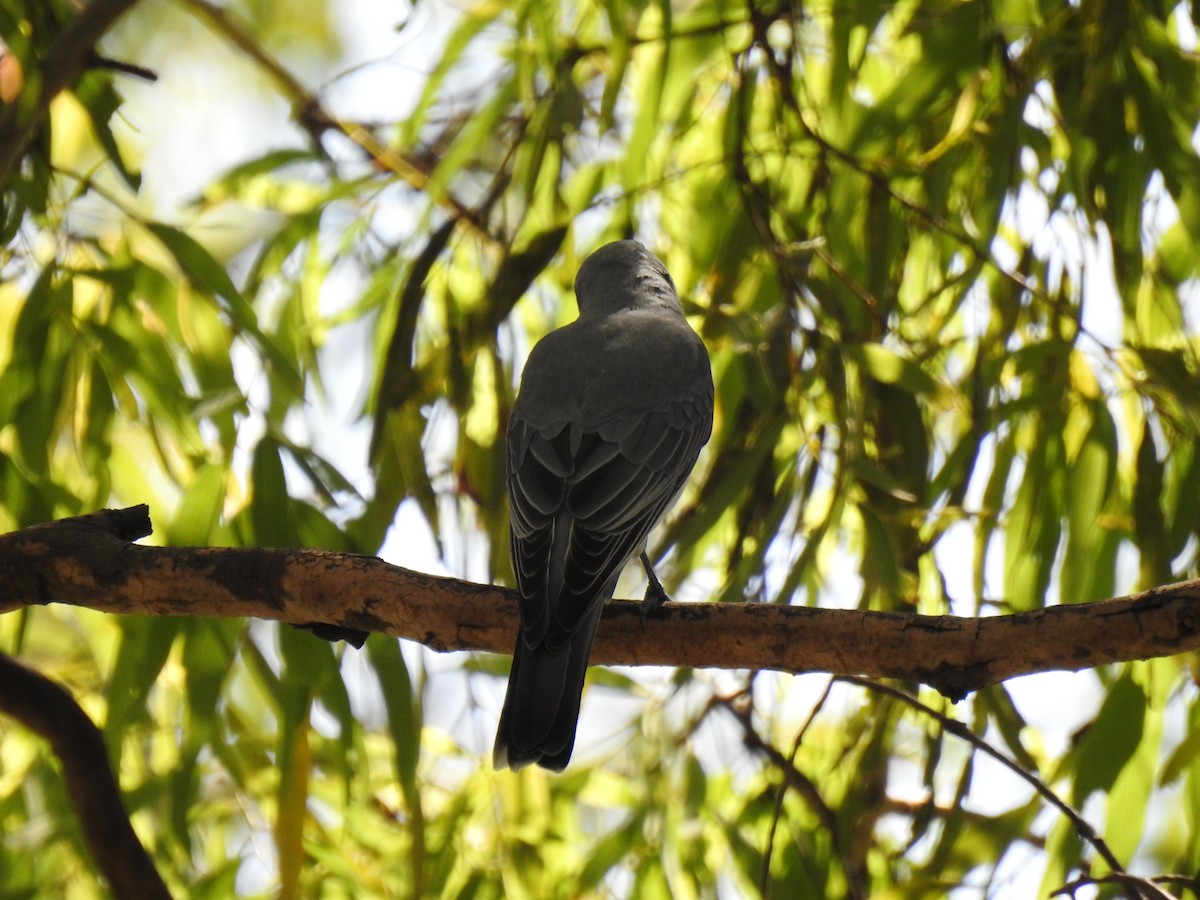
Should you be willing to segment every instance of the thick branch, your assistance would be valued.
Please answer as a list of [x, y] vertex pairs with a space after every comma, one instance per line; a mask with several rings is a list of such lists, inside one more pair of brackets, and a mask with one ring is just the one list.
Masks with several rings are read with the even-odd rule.
[[[1200, 648], [1200, 580], [1171, 585], [1123, 598], [986, 618], [830, 610], [737, 603], [703, 604], [670, 603], [644, 617], [639, 603], [615, 600], [605, 611], [592, 656], [593, 663], [760, 669], [901, 678], [923, 682], [953, 698], [1015, 676], [1051, 670], [1078, 670], [1120, 661], [1172, 655]], [[412, 572], [369, 557], [301, 549], [165, 548], [129, 544], [93, 516], [36, 526], [0, 537], [0, 613], [33, 604], [62, 602], [114, 613], [265, 618], [297, 624], [321, 623], [390, 634], [423, 643], [433, 649], [512, 652], [517, 608], [512, 590]]]
[[0, 712], [10, 716], [47, 740], [62, 763], [65, 786], [94, 861], [105, 877], [115, 897], [143, 900], [170, 898], [170, 894], [132, 828], [114, 775], [111, 768], [102, 734], [65, 689], [0, 653]]
[[93, 0], [70, 22], [54, 40], [40, 64], [40, 92], [33, 114], [19, 120], [20, 104], [0, 105], [0, 187], [7, 185], [18, 162], [23, 156], [54, 96], [74, 82], [91, 62], [95, 46], [103, 35], [122, 14], [135, 4], [137, 0]]

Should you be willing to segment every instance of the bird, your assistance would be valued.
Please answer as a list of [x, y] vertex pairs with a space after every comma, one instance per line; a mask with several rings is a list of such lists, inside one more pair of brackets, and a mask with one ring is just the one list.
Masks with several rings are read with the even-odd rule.
[[493, 767], [519, 769], [534, 763], [552, 771], [563, 771], [572, 755], [588, 658], [601, 615], [626, 564], [639, 554], [649, 579], [645, 609], [653, 609], [667, 598], [644, 549], [648, 534], [677, 499], [712, 431], [714, 394], [711, 365], [705, 344], [687, 321], [672, 278], [661, 261], [637, 241], [623, 240], [605, 244], [585, 259], [574, 282], [579, 317], [537, 341], [527, 360], [506, 432], [506, 473], [510, 507], [510, 548], [518, 592], [519, 630], [493, 752]]

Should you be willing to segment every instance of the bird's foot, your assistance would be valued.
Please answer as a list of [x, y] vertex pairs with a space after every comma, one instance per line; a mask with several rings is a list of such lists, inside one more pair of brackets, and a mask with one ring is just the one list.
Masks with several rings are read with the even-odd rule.
[[648, 579], [648, 585], [642, 604], [641, 611], [643, 620], [650, 614], [661, 608], [662, 604], [671, 599], [654, 572], [652, 565], [644, 550], [641, 555], [641, 560]]

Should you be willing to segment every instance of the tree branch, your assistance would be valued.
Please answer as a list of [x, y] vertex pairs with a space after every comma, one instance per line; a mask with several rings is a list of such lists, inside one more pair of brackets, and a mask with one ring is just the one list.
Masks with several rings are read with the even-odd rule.
[[0, 653], [0, 710], [48, 741], [61, 762], [66, 789], [94, 862], [107, 880], [114, 897], [132, 900], [154, 900], [171, 896], [132, 827], [112, 770], [102, 734], [65, 688]]
[[[593, 663], [760, 669], [898, 678], [926, 683], [952, 699], [1015, 676], [1054, 670], [1075, 671], [1121, 661], [1173, 655], [1200, 648], [1200, 579], [1115, 599], [984, 618], [817, 609], [743, 603], [668, 603], [648, 614], [637, 601], [613, 601], [605, 611], [592, 655]], [[516, 628], [516, 599], [512, 590], [413, 572], [370, 557], [307, 549], [168, 548], [133, 545], [92, 516], [35, 526], [0, 537], [0, 613], [29, 605], [62, 602], [113, 613], [263, 618], [303, 625], [315, 623], [384, 633], [416, 641], [438, 651], [479, 650], [510, 654]], [[116, 515], [146, 515], [143, 506]]]
[[53, 98], [77, 79], [92, 61], [94, 49], [99, 40], [122, 14], [135, 4], [138, 0], [94, 0], [82, 9], [55, 38], [40, 64], [40, 93], [32, 114], [20, 117], [21, 103], [0, 105], [0, 187], [7, 185], [16, 166], [25, 153]]

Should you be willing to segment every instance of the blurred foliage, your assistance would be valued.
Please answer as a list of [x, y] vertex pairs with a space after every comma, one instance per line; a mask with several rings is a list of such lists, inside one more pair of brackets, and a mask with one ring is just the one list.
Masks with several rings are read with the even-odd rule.
[[[97, 68], [55, 102], [16, 174], [0, 188], [0, 530], [114, 505], [148, 502], [162, 544], [309, 546], [376, 554], [405, 509], [430, 523], [444, 566], [461, 576], [508, 581], [502, 432], [530, 343], [575, 314], [569, 288], [581, 258], [601, 242], [634, 234], [664, 258], [712, 355], [719, 402], [713, 439], [657, 552], [681, 597], [976, 615], [1087, 601], [1196, 575], [1200, 540], [1200, 155], [1195, 3], [912, 0], [885, 3], [635, 2], [413, 4], [381, 60], [351, 60], [335, 4], [143, 0], [100, 48], [164, 75], [152, 86]], [[996, 796], [980, 756], [913, 712], [863, 692], [811, 712], [780, 676], [753, 678], [752, 716], [732, 718], [721, 701], [738, 681], [681, 671], [668, 687], [597, 671], [609, 704], [586, 705], [579, 757], [566, 775], [492, 773], [487, 762], [504, 661], [477, 659], [450, 667], [376, 637], [361, 654], [258, 622], [120, 619], [49, 606], [0, 620], [0, 646], [66, 684], [104, 727], [137, 827], [169, 882], [185, 896], [681, 896], [924, 897], [997, 895], [1034, 864], [1046, 893], [1095, 861], [1093, 850], [1029, 791]], [[1084, 673], [1102, 699], [1063, 747], [1028, 724], [1009, 690], [995, 686], [948, 710], [1086, 811], [1122, 860], [1144, 873], [1200, 870], [1200, 699], [1189, 658]], [[0, 723], [0, 895], [101, 897], [50, 756], [27, 735]], [[27, 73], [26, 110], [40, 58], [74, 10], [68, 1], [0, 0], [0, 34]], [[198, 135], [181, 166], [237, 158], [183, 206], [156, 196], [146, 173], [164, 128]], [[202, 86], [219, 89], [229, 120], [191, 121]], [[384, 72], [373, 93], [349, 91], [355, 77]], [[146, 121], [130, 118], [125, 95], [137, 92]], [[620, 698], [643, 696], [632, 721]], [[273, 109], [291, 122], [266, 134]]]

